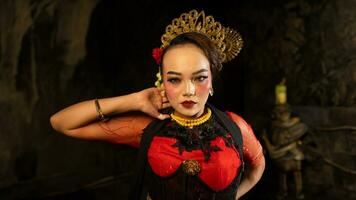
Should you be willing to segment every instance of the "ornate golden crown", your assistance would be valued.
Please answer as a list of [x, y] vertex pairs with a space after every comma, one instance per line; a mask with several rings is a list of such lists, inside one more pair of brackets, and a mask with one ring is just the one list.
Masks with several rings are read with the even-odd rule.
[[173, 39], [177, 36], [183, 33], [192, 32], [197, 32], [206, 35], [216, 46], [218, 50], [220, 58], [222, 63], [227, 62], [233, 59], [240, 51], [243, 45], [243, 41], [241, 35], [236, 31], [230, 28], [225, 28], [218, 22], [214, 20], [213, 16], [205, 16], [204, 10], [199, 13], [197, 10], [192, 10], [188, 13], [184, 13], [178, 18], [173, 19], [171, 24], [166, 27], [166, 32], [162, 35], [161, 40], [162, 44], [161, 47], [162, 49], [168, 46]]

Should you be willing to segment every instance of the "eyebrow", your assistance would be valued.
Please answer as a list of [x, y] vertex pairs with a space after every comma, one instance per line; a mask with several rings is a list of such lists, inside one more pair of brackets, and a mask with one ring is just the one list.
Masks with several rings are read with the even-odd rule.
[[[200, 74], [200, 73], [208, 71], [207, 69], [203, 69], [199, 70], [193, 73], [193, 75]], [[167, 74], [178, 75], [183, 75], [181, 73], [172, 71], [168, 71]]]

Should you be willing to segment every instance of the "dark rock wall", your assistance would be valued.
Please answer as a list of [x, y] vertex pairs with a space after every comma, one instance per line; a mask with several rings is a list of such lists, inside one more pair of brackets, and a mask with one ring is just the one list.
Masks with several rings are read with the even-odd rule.
[[[250, 51], [252, 59], [247, 59], [248, 71], [248, 80], [256, 79], [260, 81], [248, 81], [250, 95], [246, 95], [246, 101], [252, 104], [264, 94], [266, 98], [264, 102], [258, 106], [246, 106], [252, 109], [250, 113], [260, 112], [271, 107], [274, 103], [274, 86], [281, 81], [282, 77], [286, 77], [288, 90], [288, 102], [293, 105], [341, 106], [355, 106], [356, 102], [355, 50], [355, 31], [353, 27], [355, 22], [354, 11], [356, 5], [354, 1], [302, 1], [292, 1], [269, 4], [261, 12], [254, 7], [244, 10], [242, 15], [254, 16], [247, 20], [256, 26], [248, 34], [248, 45], [245, 50]], [[270, 83], [262, 86], [261, 82]]]
[[[355, 113], [356, 101], [355, 30], [354, 25], [356, 21], [355, 15], [356, 1], [311, 1], [304, 0], [300, 1], [281, 1], [265, 2], [262, 9], [253, 3], [245, 4], [240, 15], [251, 17], [243, 20], [243, 29], [249, 30], [245, 52], [250, 57], [243, 62], [245, 69], [245, 112], [257, 130], [269, 129], [270, 123], [270, 115], [275, 102], [274, 93], [274, 87], [285, 76], [288, 90], [288, 101], [294, 109], [294, 113], [300, 116], [303, 121], [309, 125], [310, 131], [304, 139], [306, 159], [303, 164], [303, 175], [305, 191], [309, 194], [308, 198], [315, 199], [331, 199], [340, 198], [351, 199], [355, 198], [356, 169], [354, 149], [356, 117]], [[273, 176], [273, 165], [268, 165], [265, 176], [271, 180]]]
[[340, 198], [347, 199], [352, 199], [356, 198], [356, 171], [355, 167], [356, 155], [356, 107], [327, 107], [305, 106], [296, 106], [295, 111], [300, 117], [306, 121], [311, 129], [303, 140], [304, 144], [304, 150], [306, 157], [304, 164], [304, 186], [309, 193], [313, 193], [317, 196], [327, 197], [329, 199], [336, 199]]
[[[153, 85], [156, 68], [151, 55], [151, 49], [160, 45], [160, 36], [171, 19], [192, 8], [203, 9], [222, 23], [239, 30], [244, 38], [245, 45], [238, 58], [225, 65], [215, 87], [215, 96], [211, 99], [218, 107], [240, 113], [254, 126], [257, 135], [269, 125], [270, 115], [274, 102], [274, 87], [285, 76], [287, 80], [288, 102], [293, 106], [313, 106], [312, 111], [296, 110], [302, 117], [310, 111], [314, 117], [304, 119], [312, 128], [317, 126], [314, 122], [326, 118], [318, 114], [318, 108], [332, 109], [339, 106], [348, 111], [356, 106], [356, 4], [354, 0], [334, 1], [329, 0], [251, 1], [165, 1], [134, 1], [122, 2], [111, 0], [35, 0], [3, 0], [0, 4], [0, 114], [0, 195], [10, 198], [14, 190], [23, 197], [30, 195], [39, 196], [47, 195], [56, 191], [60, 193], [72, 192], [103, 177], [121, 177], [115, 195], [126, 195], [127, 184], [134, 162], [135, 150], [125, 146], [68, 138], [53, 131], [48, 123], [50, 115], [66, 106], [82, 100], [125, 94]], [[314, 189], [313, 195], [344, 180], [342, 188], [355, 193], [355, 176], [327, 164], [319, 158], [311, 156], [309, 162], [310, 170], [305, 171], [305, 182]], [[325, 148], [334, 142], [336, 146], [343, 146], [345, 134], [354, 141], [353, 132], [321, 133], [316, 136]], [[267, 191], [269, 182], [273, 182], [268, 172], [256, 190]], [[356, 170], [352, 155], [341, 161], [347, 168]], [[330, 174], [349, 178], [324, 181], [314, 176], [328, 178]], [[341, 126], [355, 119], [353, 114], [337, 124]], [[317, 175], [313, 162], [325, 167]], [[55, 187], [56, 181], [69, 187]], [[40, 190], [35, 188], [39, 185], [48, 185]], [[252, 193], [251, 198], [259, 195]], [[325, 126], [334, 124], [330, 121]]]

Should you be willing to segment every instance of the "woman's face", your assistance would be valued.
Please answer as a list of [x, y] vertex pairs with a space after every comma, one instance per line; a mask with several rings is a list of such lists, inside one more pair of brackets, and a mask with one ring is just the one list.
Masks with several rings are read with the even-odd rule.
[[199, 117], [204, 111], [205, 105], [207, 101], [212, 84], [212, 78], [209, 61], [201, 49], [192, 44], [185, 44], [183, 45], [178, 45], [167, 51], [164, 56], [162, 64], [163, 74], [163, 82], [168, 100], [174, 109], [176, 115], [183, 117], [190, 118]]

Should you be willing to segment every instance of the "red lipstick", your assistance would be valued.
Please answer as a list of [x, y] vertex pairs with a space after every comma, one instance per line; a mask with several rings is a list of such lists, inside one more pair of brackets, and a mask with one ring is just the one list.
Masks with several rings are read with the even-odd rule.
[[189, 109], [190, 108], [191, 108], [197, 103], [193, 101], [185, 101], [181, 103], [182, 106]]

